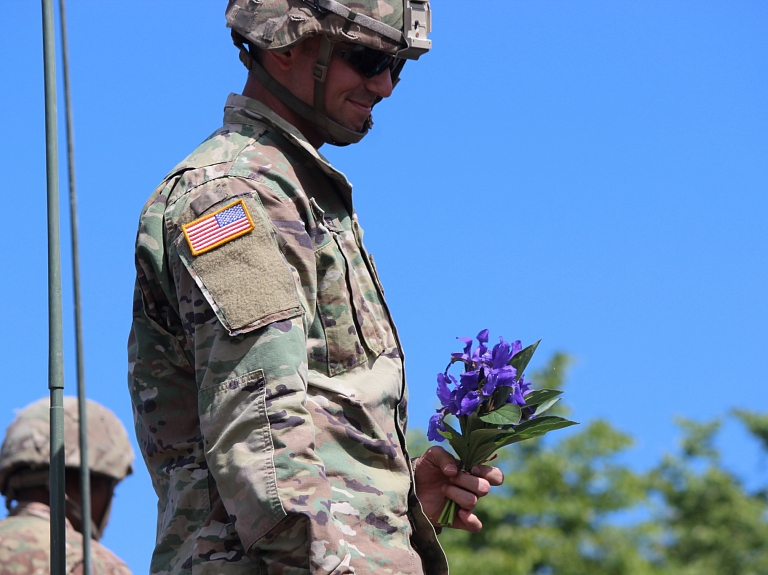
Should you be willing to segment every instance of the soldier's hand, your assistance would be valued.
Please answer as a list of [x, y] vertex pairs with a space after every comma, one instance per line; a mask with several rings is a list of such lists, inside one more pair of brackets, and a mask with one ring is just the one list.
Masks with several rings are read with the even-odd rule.
[[459, 471], [459, 461], [440, 446], [432, 446], [415, 463], [416, 494], [427, 516], [436, 525], [447, 498], [456, 502], [459, 508], [452, 528], [476, 532], [481, 531], [482, 523], [472, 512], [479, 498], [488, 494], [491, 487], [501, 485], [503, 481], [503, 474], [499, 468], [481, 465], [473, 467], [472, 473]]

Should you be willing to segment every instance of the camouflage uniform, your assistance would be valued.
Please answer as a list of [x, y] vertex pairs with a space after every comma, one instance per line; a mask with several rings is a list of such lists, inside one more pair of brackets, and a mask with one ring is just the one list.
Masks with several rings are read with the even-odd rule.
[[[366, 252], [352, 202], [350, 184], [298, 131], [257, 101], [231, 94], [226, 104], [224, 125], [169, 174], [148, 201], [141, 216], [136, 249], [137, 278], [132, 329], [129, 342], [131, 392], [138, 439], [159, 500], [157, 541], [151, 573], [222, 573], [445, 574], [448, 568], [436, 537], [415, 496], [412, 469], [404, 441], [407, 395], [400, 347], [371, 257]], [[251, 231], [197, 256], [181, 227], [241, 201], [254, 225]]]
[[[50, 572], [50, 511], [47, 505], [35, 502], [21, 502], [11, 511], [10, 516], [0, 521], [0, 575], [42, 575]], [[130, 575], [130, 570], [118, 557], [94, 540], [91, 545], [91, 560], [93, 575]], [[82, 536], [66, 521], [66, 562], [68, 574], [83, 574]]]

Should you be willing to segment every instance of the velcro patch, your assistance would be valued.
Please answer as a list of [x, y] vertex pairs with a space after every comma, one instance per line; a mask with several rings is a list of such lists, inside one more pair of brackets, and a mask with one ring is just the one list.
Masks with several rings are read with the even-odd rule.
[[210, 214], [182, 226], [183, 231], [193, 256], [197, 256], [211, 250], [248, 233], [254, 229], [254, 223], [242, 199], [241, 199]]

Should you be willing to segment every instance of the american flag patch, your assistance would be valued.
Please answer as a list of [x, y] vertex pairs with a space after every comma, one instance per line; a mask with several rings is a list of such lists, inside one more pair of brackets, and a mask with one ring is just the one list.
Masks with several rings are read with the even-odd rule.
[[183, 231], [193, 255], [197, 256], [213, 249], [225, 243], [248, 233], [254, 229], [253, 221], [242, 199], [211, 214], [193, 221], [183, 226]]

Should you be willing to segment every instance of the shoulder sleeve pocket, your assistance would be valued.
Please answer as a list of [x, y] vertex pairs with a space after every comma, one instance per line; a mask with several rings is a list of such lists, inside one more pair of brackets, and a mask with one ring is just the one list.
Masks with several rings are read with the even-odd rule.
[[[213, 248], [203, 252], [193, 248], [189, 235], [180, 230], [178, 236], [174, 241], [179, 257], [213, 309], [219, 320], [232, 336], [245, 333], [273, 322], [288, 319], [301, 314], [302, 310], [292, 272], [283, 258], [261, 204], [250, 194], [229, 195], [223, 200], [212, 205], [196, 218], [191, 207], [182, 219], [189, 220], [190, 225], [220, 213], [231, 206], [241, 202], [252, 224], [252, 229], [246, 233], [219, 241]], [[218, 222], [211, 220], [211, 225], [226, 225], [226, 220]]]

